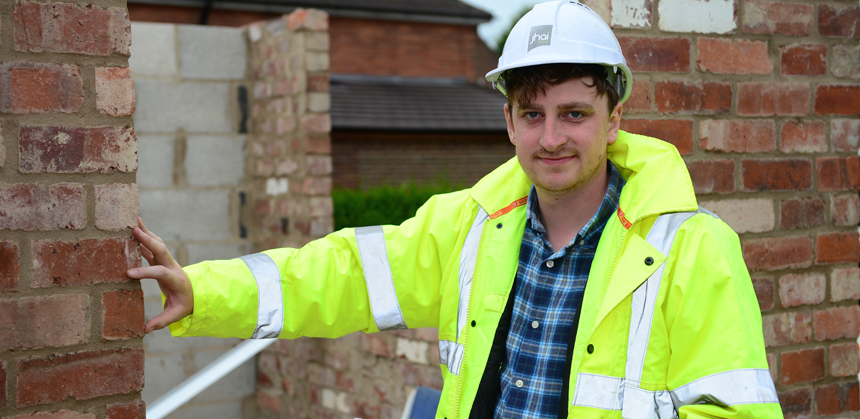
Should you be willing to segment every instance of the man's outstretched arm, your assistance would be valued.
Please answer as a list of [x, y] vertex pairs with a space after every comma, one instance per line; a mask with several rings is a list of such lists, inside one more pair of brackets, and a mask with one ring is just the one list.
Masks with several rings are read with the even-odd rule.
[[161, 329], [193, 313], [194, 302], [191, 282], [181, 267], [174, 259], [161, 239], [147, 229], [141, 218], [137, 218], [139, 226], [133, 229], [134, 235], [141, 245], [141, 253], [150, 266], [130, 269], [126, 272], [130, 278], [137, 279], [151, 278], [156, 280], [165, 298], [164, 311], [147, 322], [144, 329], [146, 333]]

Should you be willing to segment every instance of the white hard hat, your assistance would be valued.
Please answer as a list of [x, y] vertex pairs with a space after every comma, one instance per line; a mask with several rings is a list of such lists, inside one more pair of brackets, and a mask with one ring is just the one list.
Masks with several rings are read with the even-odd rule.
[[486, 75], [487, 80], [504, 92], [504, 72], [510, 69], [536, 65], [559, 63], [599, 64], [607, 67], [607, 78], [615, 87], [619, 95], [619, 103], [626, 101], [632, 91], [632, 76], [615, 35], [601, 17], [585, 5], [575, 1], [562, 0], [538, 4], [518, 21], [509, 34], [499, 61], [498, 67]]

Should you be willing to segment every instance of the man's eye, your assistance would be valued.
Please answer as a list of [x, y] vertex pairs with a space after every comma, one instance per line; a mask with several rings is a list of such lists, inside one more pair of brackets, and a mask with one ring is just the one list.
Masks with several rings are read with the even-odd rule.
[[574, 119], [577, 119], [583, 116], [584, 116], [581, 112], [575, 111], [570, 111], [572, 112], [568, 112], [568, 116]]
[[528, 112], [524, 114], [525, 118], [530, 119], [535, 119], [540, 117], [540, 113], [538, 112]]

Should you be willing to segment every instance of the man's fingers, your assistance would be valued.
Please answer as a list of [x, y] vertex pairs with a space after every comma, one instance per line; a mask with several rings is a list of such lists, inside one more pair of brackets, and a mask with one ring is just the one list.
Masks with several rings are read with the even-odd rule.
[[152, 255], [152, 261], [148, 260], [151, 265], [156, 264], [168, 265], [170, 267], [178, 267], [178, 265], [170, 254], [166, 246], [161, 240], [153, 237], [155, 235], [145, 233], [139, 227], [132, 230], [135, 237]]
[[142, 246], [141, 245], [140, 250], [141, 255], [145, 258], [149, 265], [154, 265], [154, 258], [152, 253], [146, 247]]
[[165, 283], [169, 289], [170, 288], [169, 284], [175, 281], [175, 277], [171, 271], [162, 265], [151, 265], [153, 266], [146, 267], [134, 268], [127, 271], [127, 275], [131, 278], [136, 279], [147, 279], [145, 278], [155, 279], [161, 283]]

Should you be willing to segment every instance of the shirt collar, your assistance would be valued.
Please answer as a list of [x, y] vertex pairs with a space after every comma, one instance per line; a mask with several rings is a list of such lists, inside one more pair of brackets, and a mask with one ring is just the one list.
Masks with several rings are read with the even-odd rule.
[[[615, 212], [618, 207], [619, 197], [622, 189], [625, 183], [624, 179], [611, 161], [607, 161], [607, 165], [610, 176], [606, 193], [597, 212], [593, 216], [582, 228], [571, 243], [583, 239], [587, 241], [595, 232], [599, 232], [609, 219]], [[527, 208], [527, 220], [532, 229], [541, 237], [545, 240], [545, 235], [546, 231], [540, 220], [538, 199], [535, 186], [533, 184], [528, 197]], [[569, 243], [566, 247], [570, 247]]]

